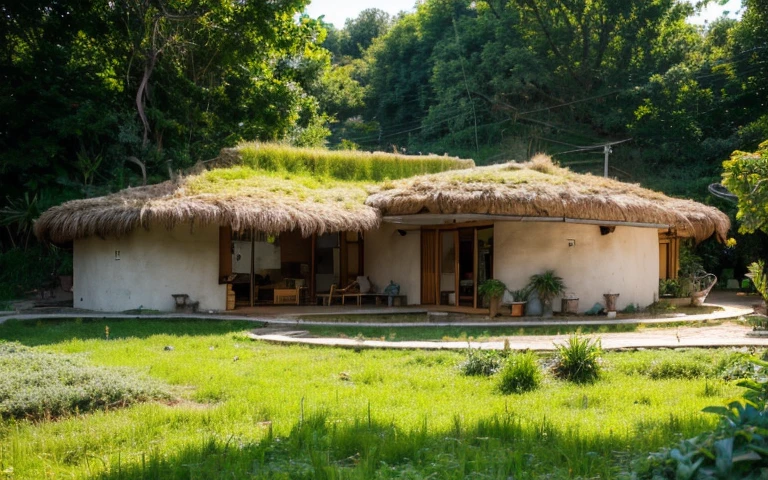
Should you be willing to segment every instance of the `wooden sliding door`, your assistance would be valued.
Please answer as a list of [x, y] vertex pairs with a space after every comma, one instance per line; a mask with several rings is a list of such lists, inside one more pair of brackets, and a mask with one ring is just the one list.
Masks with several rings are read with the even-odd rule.
[[421, 277], [422, 281], [421, 288], [421, 303], [427, 305], [433, 305], [437, 303], [438, 279], [437, 231], [424, 229], [421, 232]]

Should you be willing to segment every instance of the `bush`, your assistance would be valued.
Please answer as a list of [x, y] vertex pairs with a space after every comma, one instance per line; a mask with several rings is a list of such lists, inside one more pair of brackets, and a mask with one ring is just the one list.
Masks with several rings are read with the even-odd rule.
[[46, 288], [51, 288], [56, 284], [54, 275], [58, 259], [58, 250], [49, 249], [41, 245], [36, 245], [24, 250], [16, 247], [0, 254], [0, 295], [7, 298], [0, 298], [0, 300], [9, 300], [15, 298], [24, 293], [35, 289]]
[[598, 339], [592, 341], [587, 338], [581, 338], [573, 334], [565, 345], [556, 345], [557, 352], [553, 369], [554, 375], [558, 378], [577, 383], [588, 383], [596, 381], [600, 375], [601, 365], [601, 361], [600, 356], [602, 352], [600, 340]]
[[498, 352], [491, 350], [482, 350], [469, 348], [467, 351], [467, 358], [458, 365], [459, 370], [465, 375], [472, 376], [489, 376], [494, 374], [500, 369], [503, 362], [503, 358]]
[[0, 419], [18, 418], [35, 419], [57, 417], [71, 413], [81, 413], [103, 408], [119, 407], [142, 401], [171, 398], [156, 383], [126, 373], [120, 370], [89, 366], [76, 357], [65, 355], [41, 352], [15, 343], [0, 343]]
[[[741, 479], [752, 479], [765, 478], [765, 473], [768, 468], [768, 438], [763, 434], [768, 428], [768, 415], [766, 411], [766, 392], [768, 392], [768, 381], [763, 377], [760, 381], [744, 380], [738, 384], [748, 389], [743, 399], [734, 401], [725, 406], [715, 406], [704, 408], [705, 412], [717, 414], [720, 418], [720, 422], [714, 430], [700, 434], [699, 436], [681, 441], [672, 448], [665, 448], [638, 462], [639, 468], [632, 474], [632, 478], [645, 479], [711, 479], [718, 478]], [[768, 367], [768, 363], [752, 357], [751, 361], [759, 368]]]
[[538, 364], [536, 355], [532, 352], [527, 352], [511, 355], [501, 370], [498, 383], [498, 388], [503, 394], [522, 393], [534, 390], [540, 386], [542, 379], [542, 374]]

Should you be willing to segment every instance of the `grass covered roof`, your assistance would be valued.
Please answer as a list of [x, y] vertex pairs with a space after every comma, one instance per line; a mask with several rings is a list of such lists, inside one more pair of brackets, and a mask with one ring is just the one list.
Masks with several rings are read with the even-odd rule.
[[301, 149], [272, 144], [246, 144], [234, 149], [225, 149], [208, 170], [155, 185], [126, 189], [103, 197], [71, 201], [50, 209], [41, 215], [35, 225], [35, 233], [39, 238], [59, 243], [90, 236], [122, 236], [138, 228], [159, 224], [170, 228], [179, 223], [230, 225], [236, 232], [252, 228], [269, 233], [297, 230], [306, 236], [315, 233], [342, 231], [368, 230], [378, 226], [380, 218], [377, 210], [365, 204], [368, 183], [384, 180], [474, 166], [474, 162], [451, 157], [431, 156], [408, 156], [395, 154]]
[[553, 165], [549, 157], [538, 155], [526, 163], [513, 163], [438, 173], [384, 183], [367, 200], [367, 205], [376, 208], [384, 216], [398, 216], [424, 213], [439, 214], [479, 214], [572, 219], [599, 222], [624, 222], [668, 225], [677, 229], [678, 235], [704, 240], [714, 233], [723, 242], [731, 225], [728, 216], [716, 209], [693, 201], [674, 198], [634, 185], [598, 176], [578, 174]]

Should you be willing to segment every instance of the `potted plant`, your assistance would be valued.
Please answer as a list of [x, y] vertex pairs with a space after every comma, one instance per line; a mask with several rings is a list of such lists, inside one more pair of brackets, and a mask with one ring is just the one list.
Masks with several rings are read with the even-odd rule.
[[511, 317], [519, 317], [523, 316], [524, 308], [525, 304], [526, 304], [530, 294], [530, 289], [526, 287], [518, 290], [507, 290], [511, 297], [511, 302], [509, 302], [511, 309]]
[[506, 285], [498, 279], [489, 279], [480, 284], [478, 288], [478, 293], [488, 301], [490, 310], [489, 315], [493, 319], [498, 313], [498, 305], [501, 298], [506, 290]]
[[529, 288], [536, 292], [542, 303], [543, 309], [543, 316], [548, 317], [552, 317], [552, 301], [555, 297], [564, 293], [566, 287], [563, 279], [555, 274], [555, 270], [548, 270], [543, 273], [534, 275], [530, 277]]

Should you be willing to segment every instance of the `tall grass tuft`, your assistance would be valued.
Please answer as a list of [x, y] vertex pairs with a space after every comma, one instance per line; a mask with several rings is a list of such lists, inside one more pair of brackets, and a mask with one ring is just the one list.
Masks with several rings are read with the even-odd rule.
[[320, 177], [328, 177], [348, 181], [379, 181], [474, 167], [474, 161], [452, 157], [432, 155], [418, 156], [410, 156], [380, 152], [342, 151], [292, 147], [273, 143], [248, 143], [240, 146], [238, 150], [243, 164], [253, 169], [304, 174]]
[[599, 378], [601, 370], [601, 361], [600, 357], [602, 353], [601, 344], [599, 339], [592, 340], [574, 335], [572, 335], [565, 345], [556, 345], [557, 349], [556, 359], [553, 368], [553, 373], [559, 378], [576, 383], [591, 383], [595, 381]]
[[516, 353], [510, 356], [507, 360], [499, 375], [498, 387], [503, 394], [522, 393], [535, 390], [540, 386], [543, 377], [538, 364], [536, 355], [531, 351], [522, 353]]

